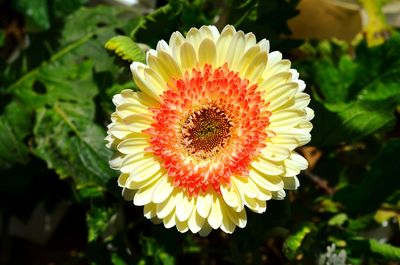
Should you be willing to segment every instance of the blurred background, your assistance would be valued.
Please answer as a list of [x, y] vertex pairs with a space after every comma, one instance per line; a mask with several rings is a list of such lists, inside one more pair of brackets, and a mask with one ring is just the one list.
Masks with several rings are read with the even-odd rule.
[[[363, 265], [400, 264], [400, 122], [400, 1], [378, 0], [220, 0], [172, 0], [168, 1], [146, 0], [0, 0], [0, 264], [60, 265], [107, 264], [165, 264], [307, 264], [330, 265], [358, 264]], [[214, 24], [220, 29], [228, 23], [246, 32], [253, 31], [259, 39], [269, 38], [273, 50], [279, 50], [290, 60], [307, 84], [307, 91], [312, 97], [311, 107], [316, 111], [311, 144], [298, 150], [309, 160], [310, 168], [300, 175], [301, 186], [298, 191], [290, 191], [285, 201], [269, 201], [266, 213], [259, 215], [248, 212], [248, 225], [230, 235], [215, 230], [206, 238], [154, 225], [143, 217], [141, 208], [123, 200], [116, 182], [118, 173], [109, 169], [108, 160], [111, 154], [104, 146], [106, 126], [113, 111], [112, 96], [123, 89], [136, 89], [129, 70], [130, 61], [144, 61], [146, 50], [161, 39], [168, 40], [173, 31], [187, 32], [190, 27]], [[128, 55], [110, 39], [117, 35], [129, 36], [123, 39], [133, 47]]]

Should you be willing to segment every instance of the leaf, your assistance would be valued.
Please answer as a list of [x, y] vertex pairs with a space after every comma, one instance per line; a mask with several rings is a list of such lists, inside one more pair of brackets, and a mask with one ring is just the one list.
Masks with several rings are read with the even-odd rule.
[[24, 106], [25, 105], [13, 101], [6, 106], [4, 111], [0, 118], [0, 168], [4, 169], [9, 168], [16, 163], [26, 163], [29, 152], [28, 146], [25, 145], [24, 138], [30, 134], [32, 123], [30, 118], [31, 114]]
[[356, 252], [364, 255], [368, 253], [374, 254], [380, 258], [381, 259], [388, 261], [400, 261], [400, 248], [389, 244], [381, 243], [374, 239], [364, 240], [366, 239], [354, 239], [349, 241], [349, 248]]
[[[388, 141], [375, 160], [370, 163], [369, 169], [360, 183], [358, 183], [356, 187], [347, 187], [347, 189], [351, 189], [351, 192], [345, 192], [345, 190], [340, 191], [335, 195], [335, 199], [343, 203], [351, 213], [367, 213], [377, 209], [385, 198], [386, 198], [397, 190], [400, 185], [400, 180], [395, 173], [400, 171], [400, 165], [398, 162], [398, 155], [400, 152], [400, 140], [397, 139]], [[370, 192], [372, 191], [380, 191], [378, 192]]]
[[92, 206], [86, 215], [86, 218], [88, 226], [88, 242], [94, 241], [95, 240], [101, 236], [102, 234], [106, 229], [109, 223], [111, 218], [114, 213], [111, 208], [109, 208], [98, 206]]
[[106, 42], [105, 47], [109, 50], [114, 52], [124, 60], [131, 61], [129, 62], [137, 61], [142, 62], [145, 60], [145, 56], [143, 51], [138, 47], [136, 43], [134, 43], [132, 39], [126, 36], [115, 36]]
[[289, 236], [284, 243], [283, 248], [285, 255], [289, 260], [294, 260], [296, 257], [305, 238], [308, 234], [312, 232], [313, 228], [312, 229], [313, 225], [311, 223], [307, 223], [303, 225], [299, 228], [299, 229]]
[[385, 103], [379, 102], [366, 103], [368, 102], [358, 103], [355, 102], [347, 104], [343, 103], [331, 104], [326, 104], [316, 101], [311, 104], [316, 114], [316, 115], [313, 121], [314, 128], [313, 130], [312, 145], [334, 145], [343, 142], [348, 142], [355, 141], [377, 132], [391, 129], [395, 123], [395, 117], [393, 113], [386, 110], [380, 110], [381, 105]]
[[46, 0], [16, 0], [11, 3], [14, 5], [15, 9], [25, 15], [27, 19], [28, 29], [33, 31], [40, 30], [46, 30], [50, 28], [50, 21], [48, 7]]

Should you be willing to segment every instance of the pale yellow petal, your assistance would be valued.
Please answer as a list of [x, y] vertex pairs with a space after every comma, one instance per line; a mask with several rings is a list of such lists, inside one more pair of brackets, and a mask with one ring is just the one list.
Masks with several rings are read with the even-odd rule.
[[279, 111], [273, 112], [273, 113], [270, 118], [270, 122], [269, 129], [274, 130], [276, 129], [274, 128], [287, 127], [294, 127], [300, 123], [304, 118], [305, 114], [305, 112], [300, 110], [281, 110], [283, 111]]
[[181, 47], [180, 50], [180, 55], [181, 65], [184, 70], [190, 70], [196, 66], [197, 62], [197, 58], [196, 53], [193, 46], [189, 43], [188, 42], [184, 42]]
[[165, 199], [160, 203], [157, 204], [157, 217], [162, 219], [167, 217], [170, 213], [174, 211], [176, 206], [177, 201], [176, 198], [178, 193], [178, 189], [174, 189], [170, 196]]
[[263, 98], [265, 101], [269, 102], [268, 108], [269, 110], [273, 110], [279, 107], [294, 97], [298, 90], [298, 83], [294, 82], [289, 82], [280, 85], [272, 89], [270, 89], [266, 88], [266, 92], [264, 97]]
[[290, 156], [290, 150], [288, 149], [284, 146], [278, 144], [274, 144], [270, 142], [269, 142], [265, 148], [261, 150], [261, 156], [266, 159], [273, 161], [282, 161]]
[[129, 174], [123, 174], [125, 173], [121, 174], [120, 175], [118, 179], [118, 186], [120, 187], [124, 187], [127, 180], [129, 176]]
[[133, 76], [133, 78], [136, 84], [142, 92], [146, 94], [158, 102], [162, 101], [161, 100], [160, 95], [164, 92], [159, 90], [158, 91], [158, 87], [149, 86], [149, 85], [145, 79], [144, 74], [144, 70], [149, 67], [148, 66], [141, 63], [135, 62], [134, 61], [131, 65], [131, 69]]
[[185, 193], [182, 197], [182, 200], [177, 203], [176, 208], [176, 215], [178, 220], [182, 222], [187, 221], [191, 214], [193, 210], [194, 206], [194, 201], [195, 201], [194, 197], [189, 198]]
[[235, 187], [235, 184], [231, 183], [229, 184], [221, 185], [220, 188], [222, 195], [223, 198], [226, 204], [233, 208], [237, 208], [242, 204], [239, 193], [238, 192]]
[[147, 203], [149, 204], [144, 205], [143, 212], [144, 216], [148, 219], [151, 219], [155, 217], [156, 215], [156, 205], [152, 203]]
[[177, 217], [175, 218], [176, 226], [177, 230], [181, 233], [184, 233], [188, 231], [189, 229], [188, 225], [188, 221], [187, 220], [185, 221], [180, 221]]
[[291, 177], [284, 177], [283, 180], [284, 184], [284, 188], [290, 190], [297, 190], [300, 185], [300, 183], [297, 177], [295, 176]]
[[245, 36], [243, 32], [239, 31], [234, 34], [234, 35], [229, 45], [226, 55], [225, 59], [228, 64], [228, 66], [231, 70], [235, 70], [239, 69], [240, 58], [241, 58], [244, 52], [245, 46], [246, 45]]
[[169, 196], [170, 196], [174, 189], [174, 186], [169, 178], [167, 174], [166, 173], [162, 179], [160, 179], [160, 180], [154, 188], [152, 196], [152, 201], [155, 203], [160, 203], [167, 199], [168, 197]]
[[198, 233], [201, 229], [205, 221], [205, 218], [201, 217], [198, 213], [197, 211], [192, 211], [191, 215], [188, 221], [188, 225], [191, 232], [194, 233]]
[[221, 226], [222, 222], [223, 216], [221, 209], [221, 204], [220, 200], [216, 194], [213, 197], [212, 205], [210, 213], [207, 220], [208, 220], [208, 222], [212, 228], [217, 229]]
[[250, 84], [258, 84], [259, 82], [262, 78], [262, 73], [263, 73], [267, 63], [267, 60], [268, 56], [266, 52], [261, 52], [255, 57], [246, 70], [243, 74], [243, 78], [244, 77], [250, 80]]
[[268, 175], [264, 172], [259, 171], [253, 168], [250, 168], [249, 173], [249, 177], [258, 185], [269, 191], [277, 191], [283, 188], [283, 182], [281, 177]]
[[212, 196], [209, 191], [204, 194], [199, 194], [197, 198], [197, 202], [196, 205], [197, 211], [199, 214], [201, 216], [205, 218], [208, 216], [212, 205], [212, 200], [213, 202]]
[[174, 208], [167, 217], [163, 218], [163, 221], [164, 227], [168, 229], [171, 228], [176, 225], [176, 219], [175, 212]]
[[117, 147], [118, 151], [124, 154], [133, 154], [141, 152], [141, 151], [144, 152], [144, 148], [148, 147], [150, 145], [149, 141], [149, 137], [145, 134], [141, 133], [131, 133], [132, 137], [130, 137], [120, 142]]
[[137, 206], [142, 206], [151, 203], [152, 196], [153, 190], [154, 187], [156, 182], [154, 183], [152, 183], [152, 184], [138, 190], [135, 195], [133, 201], [133, 203]]
[[279, 163], [272, 161], [271, 161], [264, 159], [260, 156], [259, 156], [252, 161], [251, 166], [258, 170], [259, 171], [264, 172], [269, 175], [279, 175], [284, 173], [284, 169], [282, 165]]
[[128, 201], [132, 201], [136, 193], [136, 190], [132, 190], [127, 188], [123, 188], [121, 193], [123, 198]]
[[220, 36], [217, 42], [217, 65], [215, 66], [220, 66], [226, 63], [227, 63], [227, 59], [226, 59], [229, 46], [236, 31], [234, 27], [230, 25], [227, 25], [222, 31]]
[[198, 54], [199, 61], [200, 65], [208, 64], [213, 65], [215, 65], [216, 61], [216, 46], [213, 40], [209, 39], [210, 38], [205, 38], [201, 43], [199, 47]]

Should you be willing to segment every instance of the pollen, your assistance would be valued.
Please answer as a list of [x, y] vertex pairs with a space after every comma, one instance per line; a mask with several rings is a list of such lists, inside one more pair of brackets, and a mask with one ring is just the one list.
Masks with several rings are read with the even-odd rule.
[[188, 151], [190, 155], [204, 159], [211, 157], [220, 151], [228, 143], [230, 136], [230, 130], [232, 126], [232, 123], [224, 111], [214, 106], [206, 106], [206, 107], [190, 115], [182, 127], [182, 144]]

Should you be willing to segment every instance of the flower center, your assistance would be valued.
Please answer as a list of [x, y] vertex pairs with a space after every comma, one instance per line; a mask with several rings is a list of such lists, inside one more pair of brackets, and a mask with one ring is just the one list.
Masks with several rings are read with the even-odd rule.
[[231, 122], [225, 113], [225, 112], [214, 106], [207, 106], [204, 108], [195, 112], [189, 116], [182, 127], [182, 144], [191, 155], [197, 157], [205, 159], [210, 157], [219, 152], [219, 150], [225, 146], [230, 137], [230, 130], [232, 126]]
[[267, 103], [262, 98], [262, 92], [257, 90], [257, 84], [249, 84], [249, 80], [241, 78], [238, 73], [230, 70], [226, 64], [215, 69], [209, 64], [186, 71], [181, 79], [172, 81], [168, 88], [161, 96], [162, 100], [159, 107], [152, 109], [154, 122], [145, 132], [151, 136], [150, 149], [161, 161], [174, 185], [187, 191], [190, 196], [206, 192], [210, 188], [220, 193], [220, 184], [229, 183], [231, 175], [247, 176], [251, 160], [264, 147], [267, 136], [266, 129], [269, 124], [270, 112], [266, 110]]

